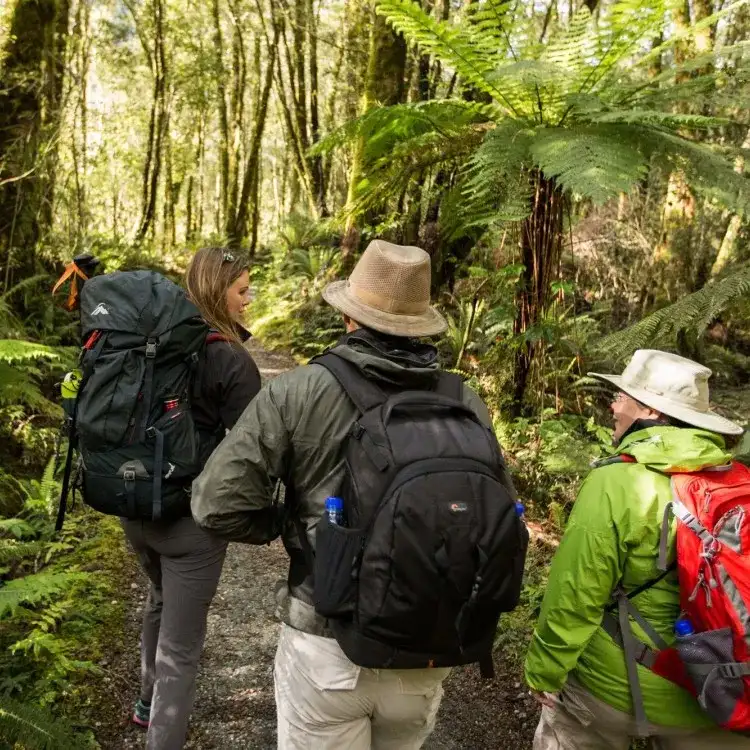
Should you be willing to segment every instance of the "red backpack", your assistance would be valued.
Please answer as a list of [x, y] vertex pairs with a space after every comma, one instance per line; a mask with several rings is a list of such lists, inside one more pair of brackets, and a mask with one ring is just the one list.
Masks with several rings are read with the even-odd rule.
[[[729, 465], [688, 473], [671, 473], [673, 500], [665, 510], [660, 543], [659, 569], [663, 571], [658, 578], [626, 594], [621, 588], [615, 591], [617, 616], [607, 611], [602, 626], [624, 648], [636, 720], [642, 734], [646, 734], [646, 719], [636, 665], [641, 664], [693, 693], [704, 710], [716, 723], [727, 730], [750, 731], [750, 469], [734, 461]], [[676, 566], [683, 615], [693, 626], [694, 633], [679, 638], [671, 649], [639, 613], [632, 599], [667, 576]], [[667, 566], [668, 542], [672, 513], [677, 517], [676, 544], [676, 563]], [[656, 645], [656, 649], [636, 639], [630, 629], [629, 614], [638, 623]], [[634, 462], [632, 456], [620, 456], [619, 461]]]

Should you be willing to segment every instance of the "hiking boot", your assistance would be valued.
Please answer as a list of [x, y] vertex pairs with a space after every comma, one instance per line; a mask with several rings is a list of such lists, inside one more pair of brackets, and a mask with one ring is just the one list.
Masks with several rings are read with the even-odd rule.
[[151, 702], [145, 702], [140, 698], [135, 705], [134, 711], [132, 716], [132, 720], [137, 726], [145, 728], [149, 727], [150, 720]]

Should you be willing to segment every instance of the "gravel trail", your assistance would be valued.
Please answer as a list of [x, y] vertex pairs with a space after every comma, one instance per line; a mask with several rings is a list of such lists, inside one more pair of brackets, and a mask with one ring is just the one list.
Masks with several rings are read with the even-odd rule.
[[[269, 546], [258, 547], [230, 544], [216, 598], [210, 610], [205, 648], [198, 675], [196, 700], [187, 747], [193, 750], [272, 750], [276, 747], [273, 663], [278, 627], [274, 614], [275, 583], [286, 576], [286, 553], [278, 541]], [[457, 668], [446, 682], [446, 694], [439, 714], [437, 728], [425, 745], [425, 750], [519, 750], [529, 747], [537, 716], [535, 707], [522, 686], [520, 675], [504, 668], [501, 654], [495, 658], [497, 674], [495, 681], [480, 680], [477, 667]], [[119, 686], [130, 684], [133, 690], [121, 689], [107, 701], [120, 714], [115, 724], [103, 722], [97, 735], [104, 750], [142, 747], [144, 734], [127, 722], [138, 689], [138, 642], [139, 622], [145, 596], [145, 578], [140, 574], [138, 583], [131, 586], [132, 606], [128, 614], [121, 649], [112, 656], [110, 672]], [[266, 351], [255, 338], [249, 346], [264, 379], [273, 378], [296, 364], [286, 355]]]

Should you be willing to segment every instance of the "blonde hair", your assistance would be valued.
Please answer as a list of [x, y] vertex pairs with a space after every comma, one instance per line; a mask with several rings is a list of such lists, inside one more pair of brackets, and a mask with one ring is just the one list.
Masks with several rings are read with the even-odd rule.
[[189, 298], [198, 308], [202, 316], [211, 327], [219, 332], [228, 340], [242, 344], [236, 322], [229, 312], [226, 295], [229, 288], [247, 268], [245, 260], [236, 253], [221, 247], [207, 247], [197, 251], [191, 261], [185, 275], [185, 284]]

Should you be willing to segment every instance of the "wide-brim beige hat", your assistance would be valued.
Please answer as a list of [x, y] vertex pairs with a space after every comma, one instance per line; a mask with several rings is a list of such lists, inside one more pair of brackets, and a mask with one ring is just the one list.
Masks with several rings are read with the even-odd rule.
[[431, 264], [429, 255], [422, 249], [411, 246], [400, 246], [381, 240], [374, 240], [368, 246], [353, 270], [348, 280], [332, 282], [323, 290], [323, 298], [331, 305], [361, 325], [391, 335], [409, 337], [424, 337], [438, 334], [446, 329], [447, 323], [441, 314], [430, 305]]
[[635, 352], [621, 376], [590, 372], [590, 376], [606, 381], [648, 407], [693, 426], [726, 435], [738, 435], [744, 432], [743, 427], [712, 412], [710, 408], [708, 380], [711, 374], [710, 369], [691, 360], [664, 351], [642, 349]]

